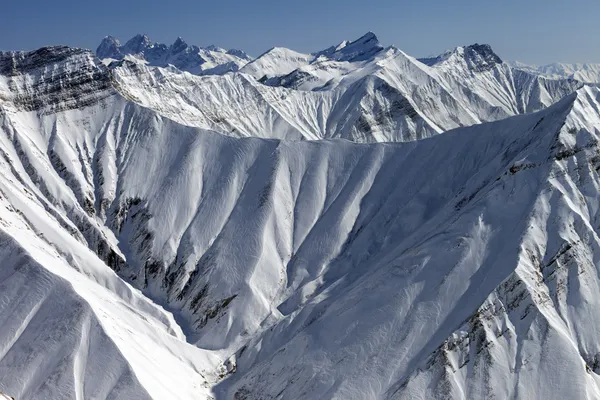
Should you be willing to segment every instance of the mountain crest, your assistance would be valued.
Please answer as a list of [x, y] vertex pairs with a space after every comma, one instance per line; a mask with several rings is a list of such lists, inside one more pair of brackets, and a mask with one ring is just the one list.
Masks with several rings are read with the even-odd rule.
[[502, 64], [502, 59], [495, 53], [490, 45], [486, 44], [476, 44], [471, 45], [464, 48], [464, 57], [465, 59], [472, 69], [479, 70], [487, 70], [498, 64]]
[[490, 45], [486, 44], [480, 44], [476, 43], [472, 45], [457, 47], [438, 56], [418, 59], [419, 61], [429, 66], [434, 66], [452, 64], [460, 62], [465, 63], [467, 67], [471, 70], [478, 72], [486, 71], [503, 62], [501, 58], [495, 53]]
[[324, 57], [338, 61], [363, 61], [373, 57], [383, 49], [377, 37], [374, 33], [369, 31], [365, 34], [356, 40], [351, 42], [345, 40], [338, 45], [330, 47], [314, 54], [315, 58]]
[[98, 47], [96, 51], [97, 56], [102, 59], [111, 58], [117, 59], [121, 57], [120, 48], [120, 44], [119, 40], [112, 36], [106, 36], [102, 41]]
[[252, 59], [245, 52], [236, 49], [226, 50], [213, 45], [203, 48], [194, 45], [190, 45], [180, 36], [170, 46], [160, 43], [153, 43], [146, 34], [138, 34], [121, 46], [119, 40], [111, 36], [104, 38], [95, 52], [100, 59], [110, 59], [121, 60], [128, 54], [144, 61], [149, 65], [162, 67], [173, 66], [178, 69], [200, 75], [207, 74], [222, 74], [232, 71], [236, 71]]
[[171, 46], [172, 52], [179, 52], [185, 50], [188, 46], [184, 39], [181, 37], [177, 37], [177, 38], [173, 44]]
[[126, 54], [136, 54], [143, 53], [146, 49], [152, 45], [152, 44], [148, 36], [144, 34], [138, 34], [132, 38], [128, 41], [126, 43], [123, 47], [122, 51]]
[[59, 68], [63, 65], [65, 61], [72, 58], [93, 57], [89, 50], [82, 49], [65, 46], [50, 46], [31, 51], [18, 51], [0, 52], [0, 74], [10, 76], [28, 73], [37, 69], [40, 69], [48, 65], [55, 65], [55, 68]]

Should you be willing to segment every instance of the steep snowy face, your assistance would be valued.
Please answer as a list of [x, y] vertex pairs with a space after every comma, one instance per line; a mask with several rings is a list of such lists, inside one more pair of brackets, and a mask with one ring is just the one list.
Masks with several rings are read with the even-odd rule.
[[[27, 53], [1, 53], [0, 150], [0, 289], [3, 297], [0, 303], [0, 391], [20, 399], [101, 398], [129, 399], [134, 398], [208, 398], [208, 388], [218, 380], [219, 356], [189, 345], [184, 334], [172, 316], [123, 281], [114, 272], [126, 267], [126, 259], [105, 215], [117, 192], [119, 140], [114, 134], [114, 124], [127, 124], [126, 113], [121, 113], [127, 102], [111, 88], [109, 72], [90, 52], [57, 47]], [[130, 133], [136, 132], [135, 121], [129, 118]]]
[[[335, 200], [328, 204], [325, 185], [323, 225], [313, 228], [305, 240], [327, 238], [317, 254], [296, 252], [286, 267], [285, 299], [277, 308], [282, 320], [246, 344], [235, 356], [239, 372], [220, 388], [225, 396], [254, 399], [276, 396], [302, 398], [507, 398], [531, 396], [537, 398], [598, 397], [597, 377], [600, 343], [597, 338], [598, 272], [596, 260], [599, 255], [597, 192], [600, 187], [598, 172], [599, 91], [585, 89], [541, 113], [455, 131], [428, 140], [388, 147], [390, 159], [380, 152], [377, 157], [366, 148]], [[335, 245], [336, 226], [349, 228]], [[341, 180], [328, 174], [335, 168], [330, 161], [327, 177], [334, 183]], [[335, 210], [345, 205], [349, 208], [338, 217]], [[344, 203], [343, 193], [358, 196]], [[362, 184], [352, 191], [353, 178]], [[361, 171], [373, 179], [358, 178]], [[378, 168], [368, 163], [376, 157]]]
[[[62, 227], [41, 198], [35, 198], [40, 194], [17, 162], [11, 165], [14, 154], [3, 154], [0, 207], [0, 256], [2, 260], [0, 271], [2, 298], [0, 305], [0, 372], [2, 376], [0, 391], [17, 399], [60, 399], [83, 398], [114, 399], [208, 398], [208, 387], [217, 381], [218, 357], [186, 343], [185, 337], [173, 317], [126, 284], [78, 240], [75, 235]], [[10, 182], [16, 177], [25, 177], [24, 183]], [[7, 167], [14, 167], [19, 171], [9, 176]], [[2, 144], [3, 152], [8, 149]]]
[[[537, 111], [554, 103], [568, 94], [582, 87], [583, 83], [570, 79], [560, 79], [554, 80], [513, 68], [506, 64], [494, 53], [488, 45], [474, 45], [466, 47], [459, 47], [440, 56], [432, 58], [419, 60], [431, 67], [445, 83], [453, 95], [459, 102], [488, 103], [490, 112], [498, 114], [496, 118], [483, 117], [481, 121], [487, 121], [512, 115]], [[485, 114], [485, 108], [476, 112]]]
[[[324, 92], [301, 91], [263, 85], [245, 74], [233, 74], [225, 76], [195, 77], [185, 74], [128, 63], [113, 70], [115, 80], [122, 94], [182, 124], [214, 130], [234, 137], [252, 137], [277, 138], [295, 140], [339, 137], [362, 142], [410, 140], [430, 136], [437, 133], [413, 108], [412, 104], [403, 94], [375, 76], [359, 81], [347, 88]], [[163, 98], [169, 98], [170, 102], [163, 102]]]
[[110, 36], [106, 37], [97, 49], [95, 54], [101, 59], [110, 61], [123, 59], [128, 56], [132, 56], [153, 66], [165, 67], [171, 65], [182, 71], [186, 71], [197, 75], [214, 74], [224, 74], [231, 71], [235, 71], [253, 59], [241, 50], [232, 49], [226, 50], [212, 45], [205, 48], [189, 45], [179, 36], [171, 46], [158, 43], [152, 43], [148, 36], [139, 34], [130, 39], [125, 45], [121, 46], [118, 40]]
[[517, 61], [508, 63], [515, 68], [542, 75], [546, 77], [554, 79], [567, 78], [575, 79], [587, 83], [600, 83], [600, 64], [584, 63], [569, 64], [561, 63], [556, 63], [540, 66], [523, 64]]

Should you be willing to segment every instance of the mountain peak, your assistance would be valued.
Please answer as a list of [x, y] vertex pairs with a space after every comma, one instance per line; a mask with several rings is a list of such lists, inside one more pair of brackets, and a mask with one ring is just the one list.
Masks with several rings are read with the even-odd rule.
[[346, 44], [341, 49], [337, 51], [333, 58], [343, 61], [363, 61], [372, 57], [383, 49], [377, 37], [374, 33], [369, 31], [358, 39], [352, 42]]
[[493, 50], [491, 46], [487, 44], [481, 44], [475, 43], [475, 44], [468, 46], [464, 48], [464, 55], [466, 59], [470, 61], [473, 66], [481, 67], [485, 68], [487, 67], [491, 67], [497, 64], [501, 64], [502, 60]]
[[495, 53], [490, 45], [486, 44], [480, 44], [476, 43], [468, 46], [460, 46], [446, 52], [438, 56], [420, 58], [419, 61], [429, 66], [444, 65], [451, 62], [461, 61], [465, 63], [469, 69], [478, 72], [486, 71], [503, 62], [501, 58]]
[[383, 49], [377, 37], [374, 33], [369, 31], [359, 38], [351, 42], [346, 40], [342, 41], [339, 45], [330, 47], [314, 54], [315, 58], [318, 58], [323, 56], [338, 61], [363, 61], [372, 57]]
[[180, 35], [171, 45], [155, 42], [154, 44], [146, 34], [138, 34], [131, 38], [122, 47], [116, 38], [108, 36], [103, 39], [96, 51], [96, 55], [101, 59], [108, 59], [121, 60], [129, 55], [151, 66], [166, 67], [171, 65], [180, 70], [201, 75], [205, 74], [220, 75], [230, 71], [238, 70], [242, 66], [249, 62], [252, 58], [242, 51], [236, 49], [228, 50], [212, 45], [205, 48], [201, 48], [195, 45], [189, 45]]
[[96, 51], [97, 56], [101, 59], [112, 58], [116, 59], [120, 58], [121, 53], [120, 52], [120, 44], [119, 40], [114, 37], [109, 35], [104, 38], [98, 47]]
[[369, 31], [366, 33], [354, 42], [360, 42], [377, 41], [378, 43], [378, 39], [377, 37], [372, 31]]
[[180, 36], [179, 35], [175, 41], [174, 40], [173, 46], [181, 46], [183, 45], [187, 46], [187, 44], [184, 39]]
[[125, 43], [123, 47], [123, 53], [128, 54], [138, 54], [143, 52], [147, 47], [151, 46], [151, 42], [149, 38], [146, 34], [137, 34]]
[[120, 41], [118, 39], [111, 35], [108, 35], [104, 37], [101, 43], [113, 43], [119, 45], [120, 45]]

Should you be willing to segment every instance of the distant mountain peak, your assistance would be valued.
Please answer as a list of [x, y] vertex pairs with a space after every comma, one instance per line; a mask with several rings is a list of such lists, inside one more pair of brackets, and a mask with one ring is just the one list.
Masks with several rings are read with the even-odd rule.
[[147, 47], [151, 46], [151, 42], [148, 36], [144, 34], [138, 34], [133, 37], [125, 43], [122, 47], [121, 52], [125, 54], [139, 54], [144, 52]]
[[475, 65], [481, 67], [492, 66], [503, 62], [501, 58], [495, 53], [490, 45], [486, 44], [476, 44], [471, 45], [464, 48], [465, 59], [466, 58], [471, 61], [472, 65]]
[[464, 61], [469, 69], [478, 72], [488, 70], [503, 62], [501, 58], [495, 53], [490, 45], [486, 44], [480, 44], [476, 43], [468, 46], [460, 46], [453, 49], [449, 50], [438, 56], [422, 58], [419, 61], [429, 66], [435, 66], [458, 60]]
[[226, 50], [213, 45], [203, 48], [193, 45], [189, 45], [180, 35], [170, 46], [160, 43], [153, 43], [146, 34], [137, 34], [121, 46], [119, 40], [112, 36], [105, 37], [97, 49], [95, 54], [101, 59], [110, 59], [121, 60], [127, 56], [131, 56], [143, 60], [148, 64], [154, 66], [166, 67], [170, 65], [178, 69], [196, 74], [221, 74], [231, 71], [236, 71], [252, 59], [245, 52], [236, 49]]
[[177, 49], [189, 47], [185, 41], [182, 37], [178, 36], [176, 40], [174, 42], [171, 47], [174, 49]]
[[116, 59], [120, 58], [120, 44], [119, 40], [114, 37], [109, 35], [104, 38], [98, 47], [96, 51], [97, 56], [102, 59], [112, 58]]
[[120, 45], [120, 41], [118, 39], [111, 35], [106, 35], [108, 36], [105, 36], [102, 42], [111, 43], [115, 43]]
[[371, 41], [375, 41], [379, 42], [377, 36], [371, 31], [369, 31], [366, 33], [354, 42], [354, 43], [359, 42], [363, 42], [363, 43]]
[[346, 40], [342, 41], [339, 45], [330, 47], [324, 50], [314, 53], [315, 58], [324, 57], [338, 61], [363, 61], [372, 57], [383, 49], [377, 37], [374, 33], [369, 31], [359, 38], [351, 42]]

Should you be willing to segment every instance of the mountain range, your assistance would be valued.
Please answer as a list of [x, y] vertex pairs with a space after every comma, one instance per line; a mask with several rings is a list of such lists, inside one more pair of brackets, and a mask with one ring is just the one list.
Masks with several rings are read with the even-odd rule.
[[205, 74], [221, 74], [232, 71], [236, 71], [252, 59], [247, 54], [240, 50], [232, 49], [226, 50], [213, 45], [203, 48], [193, 45], [189, 45], [179, 36], [171, 46], [159, 43], [152, 43], [147, 35], [138, 34], [122, 45], [119, 40], [111, 36], [105, 37], [96, 51], [96, 55], [107, 62], [128, 58], [139, 60], [154, 66], [166, 67], [171, 65], [179, 69], [200, 75]]
[[418, 60], [393, 47], [383, 48], [371, 32], [353, 42], [347, 42], [313, 54], [302, 54], [279, 48], [272, 49], [241, 68], [240, 73], [197, 77], [171, 68], [155, 68], [148, 64], [126, 59], [110, 66], [119, 91], [130, 99], [182, 124], [213, 130], [235, 137], [258, 137], [288, 139], [306, 139], [341, 138], [359, 142], [405, 141], [429, 137], [454, 128], [505, 118], [513, 115], [540, 110], [582, 86], [581, 82], [570, 79], [553, 80], [508, 66], [486, 45], [477, 45], [457, 48], [435, 59]]
[[17, 399], [232, 399], [593, 398], [600, 398], [600, 287], [598, 283], [600, 250], [600, 89], [570, 77], [555, 79], [503, 62], [487, 44], [458, 47], [435, 57], [416, 59], [395, 48], [381, 46], [374, 34], [307, 55], [276, 47], [253, 60], [240, 51], [191, 47], [179, 39], [171, 46], [153, 44], [142, 35], [121, 46], [116, 39], [106, 38], [96, 52], [59, 45], [28, 52], [0, 52], [0, 391]]
[[554, 63], [540, 66], [534, 65], [529, 65], [518, 62], [510, 62], [510, 65], [516, 68], [542, 75], [549, 78], [554, 79], [569, 78], [578, 80], [586, 83], [599, 84], [600, 82], [600, 64], [586, 63], [569, 64], [563, 63]]

